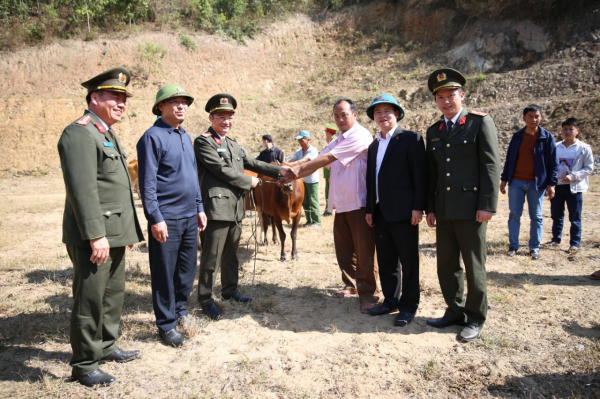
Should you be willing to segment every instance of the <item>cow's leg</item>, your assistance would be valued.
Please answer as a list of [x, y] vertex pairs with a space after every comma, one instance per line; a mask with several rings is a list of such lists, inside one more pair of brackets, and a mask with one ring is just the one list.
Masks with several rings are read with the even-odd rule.
[[[276, 227], [275, 218], [273, 217], [269, 217], [270, 221], [271, 221], [272, 235], [272, 240], [274, 245], [275, 245], [279, 244], [279, 240], [277, 236], [276, 235]], [[266, 240], [266, 235], [265, 238]]]
[[275, 217], [275, 223], [279, 232], [279, 235], [281, 243], [281, 255], [280, 259], [281, 261], [285, 261], [287, 260], [285, 250], [285, 244], [286, 236], [285, 232], [283, 228], [282, 221], [279, 217]]
[[268, 242], [267, 235], [268, 231], [269, 217], [268, 215], [261, 212], [259, 218], [260, 218], [261, 230], [262, 230], [261, 235], [261, 240], [260, 240], [264, 246], [268, 246]]
[[300, 212], [298, 212], [298, 216], [292, 220], [291, 234], [292, 246], [292, 251], [291, 255], [293, 260], [297, 260], [299, 259], [297, 251], [296, 241], [297, 235], [297, 231], [301, 216]]

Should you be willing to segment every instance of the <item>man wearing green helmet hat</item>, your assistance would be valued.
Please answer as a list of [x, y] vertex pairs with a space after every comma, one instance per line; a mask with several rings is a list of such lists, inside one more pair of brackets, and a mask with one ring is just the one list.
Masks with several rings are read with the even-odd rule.
[[140, 193], [149, 230], [148, 244], [151, 275], [153, 306], [160, 337], [167, 345], [180, 346], [185, 343], [185, 337], [176, 329], [178, 322], [188, 319], [186, 303], [193, 286], [197, 263], [197, 233], [205, 228], [207, 223], [198, 182], [196, 159], [190, 137], [181, 126], [189, 107], [195, 99], [178, 85], [169, 83], [158, 91], [152, 110], [154, 114], [161, 117], [143, 135], [137, 143]]
[[365, 220], [374, 229], [377, 259], [379, 267], [379, 275], [384, 301], [370, 310], [369, 314], [375, 316], [387, 314], [397, 309], [399, 312], [394, 321], [395, 326], [404, 327], [414, 319], [420, 300], [419, 279], [419, 253], [418, 249], [419, 229], [426, 203], [427, 170], [424, 141], [422, 136], [416, 132], [400, 128], [397, 123], [404, 118], [404, 109], [392, 95], [383, 94], [374, 98], [366, 112], [369, 118], [375, 121], [380, 130], [375, 140], [370, 144], [368, 152], [366, 180], [367, 189], [366, 212]]

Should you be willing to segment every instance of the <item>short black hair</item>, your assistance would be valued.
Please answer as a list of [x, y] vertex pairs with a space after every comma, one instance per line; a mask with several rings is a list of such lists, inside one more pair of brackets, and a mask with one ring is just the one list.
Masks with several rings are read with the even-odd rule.
[[524, 116], [529, 112], [539, 112], [541, 116], [542, 115], [542, 111], [541, 107], [536, 104], [531, 104], [527, 106], [526, 106], [523, 111], [523, 116]]
[[341, 97], [337, 99], [333, 106], [333, 110], [334, 109], [342, 102], [347, 102], [350, 106], [351, 110], [354, 112], [358, 112], [358, 109], [356, 103], [352, 100], [348, 98], [344, 97]]
[[570, 126], [574, 127], [579, 128], [579, 123], [577, 119], [572, 117], [570, 118], [568, 118], [562, 122], [561, 126]]
[[273, 139], [271, 135], [267, 134], [262, 136], [262, 140], [266, 140], [271, 143], [273, 143]]

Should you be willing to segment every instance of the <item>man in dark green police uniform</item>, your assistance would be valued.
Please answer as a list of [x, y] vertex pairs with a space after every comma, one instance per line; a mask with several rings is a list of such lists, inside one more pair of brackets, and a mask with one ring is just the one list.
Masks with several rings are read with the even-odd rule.
[[208, 222], [206, 229], [201, 232], [202, 253], [200, 263], [198, 290], [198, 299], [205, 314], [215, 321], [223, 314], [212, 298], [212, 292], [217, 270], [217, 264], [221, 266], [222, 298], [226, 300], [232, 299], [239, 302], [251, 302], [252, 298], [238, 293], [238, 273], [239, 263], [236, 255], [241, 234], [240, 223], [245, 212], [244, 201], [244, 191], [254, 187], [259, 183], [259, 179], [244, 175], [244, 168], [275, 178], [291, 168], [272, 165], [248, 157], [235, 140], [228, 136], [232, 128], [237, 101], [230, 94], [220, 93], [210, 98], [206, 104], [205, 109], [209, 114], [210, 127], [207, 132], [198, 136], [194, 142], [201, 193]]
[[[447, 68], [434, 71], [428, 79], [429, 90], [433, 93], [435, 102], [443, 116], [427, 130], [427, 149], [429, 173], [427, 215], [428, 227], [436, 227], [437, 253], [437, 270], [441, 288], [447, 307], [443, 317], [427, 320], [428, 325], [441, 328], [457, 324], [466, 325], [456, 338], [462, 342], [475, 340], [479, 336], [486, 318], [487, 310], [486, 274], [485, 268], [487, 223], [496, 211], [498, 197], [500, 168], [497, 133], [493, 120], [487, 114], [476, 111], [467, 111], [462, 105], [465, 94], [462, 88], [467, 81], [460, 72]], [[466, 273], [468, 293], [465, 301], [464, 292], [464, 281]], [[460, 264], [461, 256], [464, 264], [464, 271]]]
[[125, 68], [117, 67], [109, 70], [81, 84], [89, 91], [86, 97], [88, 108], [82, 116], [64, 129], [58, 143], [58, 148], [66, 191], [66, 199], [63, 220], [63, 241], [73, 265], [73, 295], [74, 301], [70, 326], [70, 337], [73, 354], [71, 361], [72, 376], [86, 386], [111, 385], [116, 379], [99, 369], [99, 361], [127, 362], [139, 357], [139, 351], [121, 351], [116, 344], [124, 299], [125, 279], [125, 248], [144, 239], [135, 211], [125, 152], [111, 127], [120, 120], [126, 109], [126, 101], [131, 95], [127, 90], [131, 75]]

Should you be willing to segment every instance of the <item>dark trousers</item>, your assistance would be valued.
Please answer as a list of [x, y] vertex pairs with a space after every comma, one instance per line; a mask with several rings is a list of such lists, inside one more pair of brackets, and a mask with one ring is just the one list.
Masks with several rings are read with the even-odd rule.
[[365, 221], [365, 207], [353, 211], [340, 213], [336, 212], [334, 220], [334, 242], [337, 260], [342, 274], [342, 279], [346, 287], [357, 289], [359, 297], [363, 301], [374, 303], [378, 302], [381, 293], [378, 286], [378, 267], [375, 258], [375, 241], [373, 229]]
[[118, 334], [124, 298], [125, 282], [125, 247], [110, 248], [109, 256], [106, 262], [98, 266], [90, 261], [92, 249], [67, 245], [67, 250], [73, 265], [73, 297], [74, 301], [70, 325], [70, 338], [73, 355], [70, 362], [75, 376], [82, 376], [90, 373], [98, 369], [98, 361], [117, 349], [116, 342]]
[[581, 218], [583, 199], [582, 193], [577, 193], [573, 194], [570, 189], [570, 184], [558, 185], [555, 188], [555, 196], [550, 200], [551, 204], [551, 216], [553, 221], [552, 230], [552, 241], [560, 243], [561, 241], [564, 222], [565, 202], [567, 207], [569, 215], [569, 220], [571, 224], [570, 229], [570, 245], [579, 247], [581, 240]]
[[[148, 241], [149, 247], [149, 259], [151, 275], [153, 308], [155, 315], [157, 328], [166, 332], [176, 327], [179, 318], [188, 314], [186, 304], [193, 286], [197, 263], [197, 246], [198, 222], [197, 215], [187, 218], [165, 220], [168, 231], [168, 236], [165, 243], [159, 243], [150, 232]], [[151, 232], [150, 224], [147, 231]]]
[[210, 220], [206, 229], [201, 232], [202, 253], [201, 257], [200, 266], [198, 288], [198, 301], [201, 303], [207, 303], [212, 300], [212, 293], [217, 273], [219, 266], [221, 269], [222, 295], [230, 298], [238, 291], [239, 271], [239, 264], [237, 256], [237, 251], [241, 234], [241, 229], [234, 221], [220, 221]]
[[380, 207], [376, 204], [374, 213], [375, 233], [375, 239], [380, 281], [385, 303], [391, 307], [398, 307], [400, 311], [416, 312], [420, 299], [419, 274], [419, 258], [418, 245], [419, 227], [411, 225], [410, 219], [396, 222], [387, 222], [381, 212]]
[[[480, 325], [485, 323], [487, 312], [486, 272], [485, 268], [486, 256], [486, 239], [487, 223], [479, 223], [474, 220], [450, 220], [446, 221], [437, 221], [436, 235], [437, 241], [437, 272], [443, 296], [448, 307], [446, 313], [453, 319], [463, 320], [466, 315], [467, 322]], [[466, 273], [468, 292], [465, 302], [464, 291], [464, 279]], [[464, 264], [464, 271], [461, 265], [461, 257]]]

